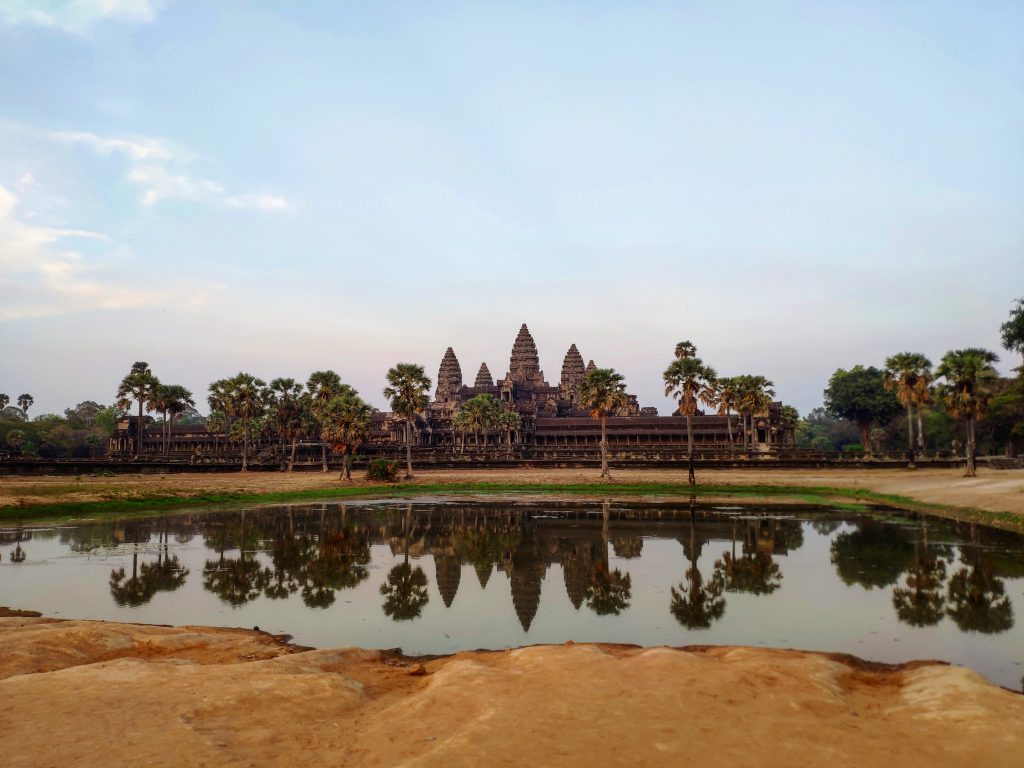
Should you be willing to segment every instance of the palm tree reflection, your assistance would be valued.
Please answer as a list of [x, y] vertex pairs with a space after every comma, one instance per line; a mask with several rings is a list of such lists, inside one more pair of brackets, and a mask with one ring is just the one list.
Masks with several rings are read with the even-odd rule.
[[395, 621], [411, 620], [418, 617], [429, 600], [427, 589], [427, 577], [420, 566], [412, 567], [409, 562], [409, 533], [412, 505], [408, 504], [403, 519], [403, 562], [393, 567], [390, 571], [385, 584], [380, 586], [380, 593], [386, 597], [382, 607], [385, 614]]
[[610, 570], [608, 548], [610, 540], [609, 532], [610, 518], [610, 504], [606, 499], [603, 503], [601, 559], [595, 565], [585, 595], [588, 607], [599, 615], [618, 615], [629, 606], [631, 595], [631, 576], [627, 573], [623, 574], [619, 569]]
[[705, 583], [697, 565], [699, 554], [695, 520], [695, 499], [691, 497], [690, 508], [690, 540], [687, 555], [690, 563], [683, 582], [678, 585], [679, 589], [671, 588], [671, 597], [670, 610], [677, 621], [688, 629], [708, 629], [714, 621], [720, 619], [725, 612], [726, 602], [723, 596], [724, 581], [717, 570], [709, 581]]
[[[983, 555], [975, 526], [971, 525], [971, 544], [967, 550], [968, 566], [960, 568], [950, 579], [947, 591], [948, 605], [947, 613], [961, 630], [989, 634], [999, 633], [1012, 628], [1014, 621], [1011, 602], [1005, 592], [1004, 581], [994, 575], [991, 565]], [[961, 547], [962, 558], [965, 547]]]
[[912, 626], [920, 627], [936, 625], [944, 615], [945, 600], [942, 591], [946, 575], [946, 561], [938, 557], [928, 541], [927, 523], [924, 524], [922, 542], [915, 541], [913, 558], [909, 565], [904, 586], [896, 586], [893, 590], [892, 601], [899, 620]]

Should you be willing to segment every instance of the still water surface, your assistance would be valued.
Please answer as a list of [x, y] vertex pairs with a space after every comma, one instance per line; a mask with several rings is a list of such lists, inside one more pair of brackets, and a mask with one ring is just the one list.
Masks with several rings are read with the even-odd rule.
[[1014, 611], [1024, 605], [1024, 536], [935, 519], [901, 519], [893, 512], [855, 513], [827, 508], [719, 507], [611, 502], [442, 502], [426, 499], [416, 501], [299, 505], [118, 520], [42, 528], [0, 528], [0, 603], [63, 617], [173, 624], [245, 626], [293, 635], [297, 643], [315, 646], [399, 647], [412, 654], [576, 641], [603, 641], [646, 645], [745, 644], [847, 652], [888, 663], [930, 657], [970, 666], [1001, 685], [1020, 690], [1024, 673], [1024, 631]]

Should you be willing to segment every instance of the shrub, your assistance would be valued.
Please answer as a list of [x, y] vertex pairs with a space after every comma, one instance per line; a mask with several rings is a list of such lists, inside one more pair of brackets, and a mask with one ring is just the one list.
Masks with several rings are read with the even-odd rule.
[[369, 461], [367, 469], [367, 479], [380, 482], [396, 482], [398, 478], [398, 462], [396, 461], [383, 458], [378, 458]]

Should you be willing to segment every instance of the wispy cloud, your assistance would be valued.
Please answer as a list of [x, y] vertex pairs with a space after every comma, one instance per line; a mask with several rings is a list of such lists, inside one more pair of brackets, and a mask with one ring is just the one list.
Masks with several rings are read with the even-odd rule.
[[29, 25], [55, 29], [75, 34], [88, 33], [97, 23], [108, 20], [136, 24], [153, 22], [164, 4], [159, 0], [3, 0], [0, 4], [0, 24], [9, 26], [20, 25]]
[[0, 185], [0, 291], [6, 298], [0, 306], [0, 320], [13, 320], [56, 315], [91, 309], [123, 309], [141, 306], [155, 298], [157, 293], [147, 288], [127, 285], [108, 274], [79, 251], [64, 245], [76, 241], [109, 242], [104, 235], [86, 230], [45, 227], [25, 223], [17, 215], [18, 197]]
[[145, 188], [139, 202], [148, 208], [163, 200], [183, 200], [205, 205], [220, 206], [232, 209], [248, 209], [272, 213], [287, 212], [292, 206], [284, 196], [265, 193], [248, 193], [230, 194], [219, 182], [185, 173], [182, 168], [192, 161], [193, 157], [183, 148], [165, 139], [141, 136], [119, 137], [106, 137], [88, 132], [54, 132], [49, 136], [58, 143], [83, 145], [104, 156], [119, 154], [125, 157], [130, 165], [127, 179]]

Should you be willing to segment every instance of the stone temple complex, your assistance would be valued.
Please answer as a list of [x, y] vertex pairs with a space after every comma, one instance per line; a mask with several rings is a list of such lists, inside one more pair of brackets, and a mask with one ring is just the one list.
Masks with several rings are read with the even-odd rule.
[[[480, 363], [470, 385], [464, 381], [462, 366], [452, 346], [441, 357], [433, 396], [424, 413], [416, 418], [413, 444], [420, 463], [519, 461], [566, 463], [597, 460], [600, 450], [600, 425], [579, 402], [578, 389], [587, 371], [597, 368], [593, 360], [587, 362], [575, 344], [570, 344], [564, 356], [557, 384], [549, 382], [540, 367], [537, 345], [525, 323], [514, 338], [505, 375], [496, 381], [486, 362]], [[660, 416], [656, 408], [639, 406], [636, 396], [628, 395], [626, 403], [607, 417], [608, 454], [613, 461], [653, 464], [684, 460], [688, 452], [686, 419], [678, 415]], [[761, 413], [754, 414], [744, 435], [743, 420], [737, 415], [706, 414], [700, 411], [693, 417], [694, 457], [704, 460], [736, 455], [769, 457], [794, 445], [793, 428], [782, 419], [781, 403], [775, 402]], [[238, 445], [208, 432], [204, 425], [173, 425], [168, 450], [164, 452], [160, 426], [147, 424], [142, 453], [147, 456], [164, 456], [201, 463], [235, 461], [240, 451]], [[467, 401], [479, 395], [490, 395], [506, 410], [519, 414], [518, 429], [485, 433], [465, 433], [453, 427], [453, 417]], [[405, 424], [392, 413], [376, 413], [372, 438], [362, 449], [363, 454], [400, 457], [405, 441]], [[123, 416], [110, 440], [110, 455], [127, 458], [134, 454], [137, 417]], [[272, 435], [259, 438], [252, 454], [256, 463], [276, 461], [282, 455], [284, 442]], [[299, 441], [300, 462], [319, 460], [320, 439], [313, 433]]]

